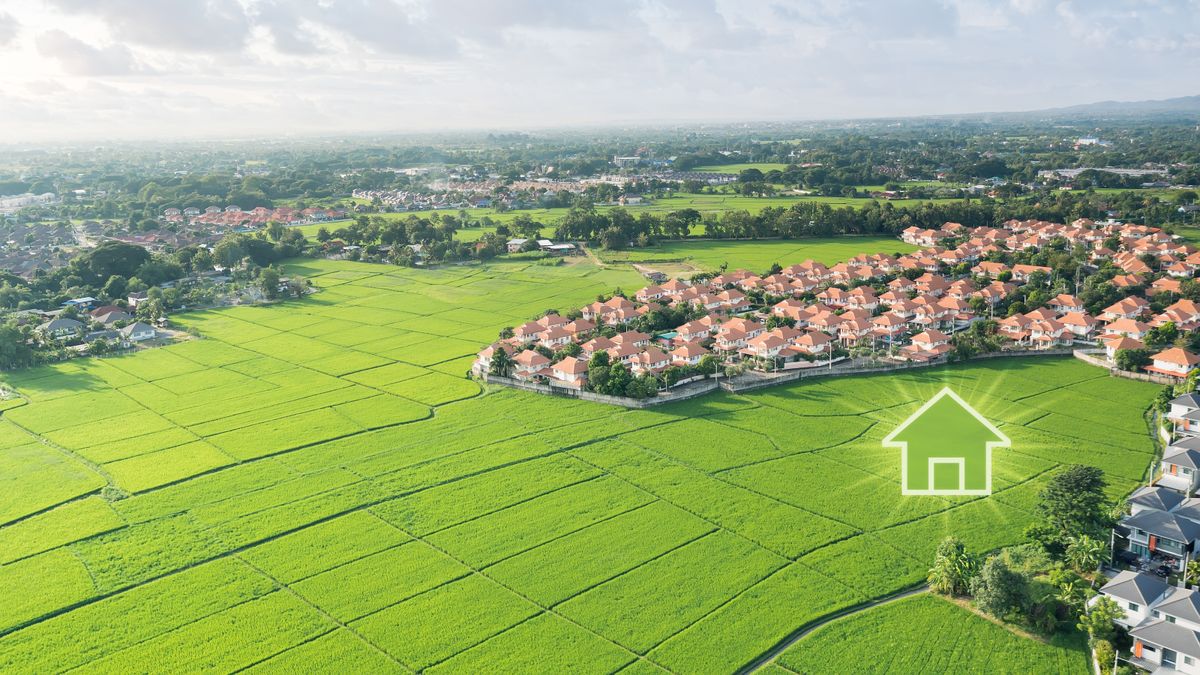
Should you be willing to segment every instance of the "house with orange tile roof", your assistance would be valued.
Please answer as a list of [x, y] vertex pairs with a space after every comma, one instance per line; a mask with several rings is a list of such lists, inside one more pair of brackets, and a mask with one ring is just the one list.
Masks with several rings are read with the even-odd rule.
[[664, 352], [656, 347], [650, 346], [633, 357], [629, 362], [631, 372], [637, 375], [649, 373], [656, 374], [661, 372], [670, 366], [670, 357]]
[[588, 364], [584, 360], [574, 357], [566, 357], [551, 367], [551, 376], [555, 384], [575, 388], [581, 388], [587, 382]]
[[1048, 302], [1048, 307], [1059, 315], [1075, 312], [1085, 312], [1085, 306], [1076, 296], [1064, 293], [1056, 296]]
[[1145, 344], [1139, 340], [1124, 335], [1112, 337], [1101, 338], [1104, 345], [1106, 356], [1110, 361], [1114, 360], [1117, 352], [1121, 350], [1140, 350], [1145, 349]]
[[546, 377], [550, 372], [550, 359], [544, 356], [535, 350], [530, 349], [521, 352], [512, 357], [513, 367], [512, 377], [523, 380], [532, 380]]
[[1133, 319], [1121, 318], [1110, 322], [1104, 328], [1102, 334], [1107, 337], [1123, 335], [1129, 337], [1140, 340], [1142, 340], [1151, 327], [1147, 324]]
[[1182, 379], [1187, 377], [1200, 363], [1200, 357], [1185, 349], [1178, 347], [1172, 347], [1151, 355], [1152, 364], [1145, 367], [1146, 371], [1170, 376]]
[[1079, 340], [1091, 340], [1094, 336], [1099, 322], [1093, 317], [1085, 312], [1069, 312], [1058, 319], [1074, 337]]
[[672, 350], [669, 355], [671, 360], [671, 365], [682, 366], [692, 366], [697, 365], [702, 358], [711, 352], [696, 342], [684, 342]]
[[1113, 321], [1124, 318], [1127, 319], [1133, 319], [1140, 318], [1149, 308], [1149, 302], [1139, 296], [1129, 296], [1118, 301], [1105, 308], [1101, 313], [1099, 318], [1105, 321]]

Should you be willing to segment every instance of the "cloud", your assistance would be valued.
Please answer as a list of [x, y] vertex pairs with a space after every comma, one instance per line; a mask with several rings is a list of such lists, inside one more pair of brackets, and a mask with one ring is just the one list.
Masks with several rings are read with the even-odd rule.
[[35, 42], [39, 54], [57, 60], [64, 71], [69, 74], [83, 76], [107, 76], [132, 74], [140, 69], [131, 52], [123, 46], [113, 45], [101, 48], [95, 47], [56, 29], [39, 34]]
[[[418, 5], [403, 5], [393, 0], [294, 0], [286, 3], [278, 2], [267, 12], [259, 15], [260, 20], [274, 18], [279, 22], [268, 26], [275, 40], [293, 48], [313, 43], [299, 28], [302, 23], [317, 26], [340, 34], [353, 49], [368, 48], [377, 53], [411, 56], [426, 59], [452, 59], [458, 55], [458, 45], [453, 33], [456, 21], [432, 23]], [[280, 11], [285, 7], [291, 11]]]
[[189, 52], [224, 52], [241, 50], [250, 34], [251, 24], [245, 8], [236, 0], [50, 0], [51, 4], [68, 13], [92, 15], [105, 22], [116, 39], [139, 45]]
[[14, 16], [0, 11], [0, 46], [4, 46], [14, 41], [20, 30], [20, 25]]
[[[30, 0], [4, 4], [11, 17], [0, 14], [0, 41], [12, 45], [0, 49], [0, 88], [20, 95], [23, 105], [0, 106], [0, 128], [47, 129], [59, 121], [73, 133], [198, 134], [538, 127], [647, 121], [805, 119], [1033, 109], [1105, 99], [1163, 98], [1196, 93], [1179, 74], [1200, 68], [1200, 41], [1195, 41], [1193, 17], [1200, 1], [1132, 4], [1116, 0], [1069, 3], [1058, 0], [897, 0], [885, 6], [872, 0], [203, 0], [42, 0], [44, 7]], [[62, 81], [71, 93], [46, 88], [47, 81]], [[10, 37], [19, 19], [22, 37]], [[96, 78], [132, 74], [164, 76]], [[39, 96], [46, 114], [37, 117]]]

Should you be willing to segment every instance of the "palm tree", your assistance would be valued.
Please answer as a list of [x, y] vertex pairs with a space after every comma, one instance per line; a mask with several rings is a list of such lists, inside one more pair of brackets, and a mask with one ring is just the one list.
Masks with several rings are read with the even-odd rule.
[[489, 367], [489, 374], [506, 377], [510, 374], [513, 364], [509, 355], [503, 347], [497, 347], [493, 353]]
[[1106, 547], [1102, 541], [1085, 534], [1077, 536], [1067, 537], [1068, 544], [1066, 552], [1067, 561], [1078, 572], [1083, 573], [1096, 570], [1106, 557]]

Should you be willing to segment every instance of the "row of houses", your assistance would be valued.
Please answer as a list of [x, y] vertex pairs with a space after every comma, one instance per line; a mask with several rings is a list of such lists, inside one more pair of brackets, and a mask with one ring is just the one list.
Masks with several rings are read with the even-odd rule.
[[[991, 253], [1042, 247], [1058, 241], [1088, 247], [1091, 261], [1109, 259], [1126, 271], [1112, 282], [1131, 294], [1092, 316], [1076, 296], [1061, 293], [1044, 306], [999, 320], [999, 335], [1017, 348], [1034, 350], [1102, 343], [1110, 360], [1122, 349], [1145, 349], [1144, 339], [1150, 329], [1171, 322], [1184, 332], [1200, 327], [1200, 305], [1180, 298], [1157, 314], [1139, 290], [1151, 295], [1180, 292], [1181, 279], [1169, 275], [1174, 267], [1194, 273], [1200, 269], [1200, 252], [1155, 228], [1080, 220], [1067, 225], [1036, 221], [1009, 221], [1000, 228], [969, 228], [951, 222], [936, 230], [908, 228], [902, 238], [925, 247], [907, 255], [863, 254], [831, 266], [810, 259], [762, 276], [741, 269], [692, 283], [676, 279], [642, 288], [630, 298], [615, 297], [580, 308], [574, 321], [553, 314], [515, 329], [513, 338], [493, 344], [480, 353], [475, 370], [484, 370], [497, 347], [522, 358], [515, 373], [519, 378], [557, 380], [576, 387], [584, 384], [574, 361], [556, 373], [556, 363], [544, 354], [525, 354], [534, 346], [558, 354], [569, 342], [583, 345], [596, 339], [603, 326], [620, 331], [641, 316], [658, 309], [686, 307], [700, 316], [654, 338], [649, 356], [636, 358], [632, 347], [616, 345], [610, 354], [643, 373], [689, 363], [710, 352], [724, 363], [744, 361], [766, 369], [805, 367], [838, 351], [865, 347], [903, 361], [931, 361], [952, 352], [952, 335], [983, 319], [1023, 284], [1046, 281], [1054, 272], [1048, 267], [1025, 264], [1008, 265], [984, 258]], [[1199, 357], [1175, 346], [1155, 354], [1148, 371], [1184, 378], [1200, 361]], [[1143, 258], [1152, 255], [1167, 274], [1157, 280]], [[967, 264], [970, 275], [943, 272]], [[770, 300], [756, 307], [750, 296]]]
[[1153, 482], [1135, 491], [1127, 500], [1129, 514], [1122, 517], [1112, 533], [1111, 546], [1114, 562], [1130, 568], [1118, 573], [1100, 589], [1099, 597], [1107, 597], [1117, 603], [1123, 613], [1115, 622], [1127, 630], [1133, 641], [1132, 658], [1134, 664], [1152, 671], [1171, 669], [1186, 673], [1200, 673], [1200, 591], [1170, 584], [1167, 579], [1183, 574], [1200, 549], [1200, 498], [1195, 496], [1200, 484], [1200, 394], [1190, 392], [1171, 400], [1166, 416], [1172, 427], [1172, 440], [1165, 449]]
[[273, 221], [288, 225], [300, 225], [341, 219], [347, 217], [344, 210], [313, 207], [301, 209], [286, 207], [275, 208], [259, 207], [246, 211], [234, 204], [223, 208], [219, 206], [210, 206], [202, 210], [195, 207], [164, 209], [163, 218], [167, 223], [187, 223], [195, 225], [218, 225], [231, 228], [246, 227], [263, 227], [269, 222]]

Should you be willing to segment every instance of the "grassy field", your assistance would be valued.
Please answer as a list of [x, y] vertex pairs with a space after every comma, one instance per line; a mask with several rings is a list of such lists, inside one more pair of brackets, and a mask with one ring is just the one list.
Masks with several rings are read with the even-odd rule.
[[[1117, 379], [1071, 358], [1000, 360], [893, 375], [810, 381], [739, 396], [722, 394], [640, 412], [504, 389], [486, 391], [463, 376], [474, 353], [504, 326], [517, 324], [547, 309], [575, 307], [614, 287], [637, 288], [641, 281], [629, 268], [512, 263], [420, 270], [332, 261], [299, 261], [288, 268], [312, 278], [322, 291], [305, 301], [199, 312], [176, 317], [207, 337], [127, 356], [69, 362], [11, 375], [5, 379], [29, 400], [0, 416], [0, 545], [0, 668], [14, 673], [83, 670], [415, 671], [461, 672], [530, 670], [732, 672], [814, 619], [922, 581], [938, 541], [952, 532], [976, 552], [1018, 542], [1049, 472], [1062, 463], [1085, 462], [1105, 469], [1114, 497], [1133, 488], [1152, 456], [1141, 413], [1157, 390], [1153, 385]], [[944, 385], [951, 386], [1014, 440], [994, 461], [995, 494], [985, 498], [901, 497], [898, 456], [880, 444], [883, 436]], [[979, 649], [1008, 650], [1007, 636], [970, 629]], [[749, 247], [732, 266], [758, 267], [767, 259]], [[824, 660], [812, 669], [846, 672]]]
[[708, 172], [736, 174], [749, 169], [757, 169], [765, 173], [774, 170], [785, 171], [789, 165], [785, 163], [764, 163], [745, 163], [718, 165], [710, 165], [695, 167], [692, 171], [703, 172]]
[[[768, 207], [787, 208], [799, 202], [825, 203], [835, 207], [849, 206], [860, 207], [866, 204], [869, 200], [840, 197], [801, 196], [752, 197], [728, 194], [701, 194], [679, 193], [668, 197], [654, 200], [649, 204], [624, 207], [634, 215], [646, 212], [660, 214], [692, 207], [702, 213], [720, 213], [728, 211], [741, 210], [757, 213]], [[499, 223], [508, 223], [520, 215], [525, 215], [548, 226], [544, 231], [548, 236], [552, 234], [554, 224], [566, 214], [567, 208], [539, 209], [499, 212], [492, 208], [467, 209], [468, 218], [477, 220], [486, 216]], [[405, 219], [410, 216], [427, 217], [436, 214], [457, 216], [458, 210], [447, 209], [435, 211], [419, 211], [379, 214], [388, 219]], [[493, 230], [486, 228], [468, 228], [460, 231], [458, 235], [462, 240], [472, 241]], [[333, 230], [341, 225], [335, 223], [298, 226], [306, 236], [313, 237], [321, 226]], [[919, 200], [897, 200], [889, 202], [900, 209], [925, 202]], [[937, 203], [950, 202], [956, 200], [924, 200]], [[598, 207], [601, 211], [614, 207]]]
[[1038, 642], [1016, 635], [984, 618], [936, 596], [920, 595], [876, 608], [823, 626], [798, 642], [778, 659], [784, 667], [801, 673], [820, 672], [832, 667], [843, 672], [876, 673], [937, 672], [1016, 674], [1037, 673], [1084, 673], [1090, 670], [1084, 646], [1073, 642]]
[[758, 272], [764, 271], [777, 262], [784, 266], [810, 258], [829, 265], [866, 251], [891, 253], [912, 251], [917, 248], [891, 237], [833, 237], [796, 240], [737, 241], [691, 241], [669, 242], [649, 248], [620, 251], [596, 251], [603, 261], [609, 263], [645, 263], [683, 261], [704, 270], [714, 270], [727, 263], [730, 269], [742, 267]]

